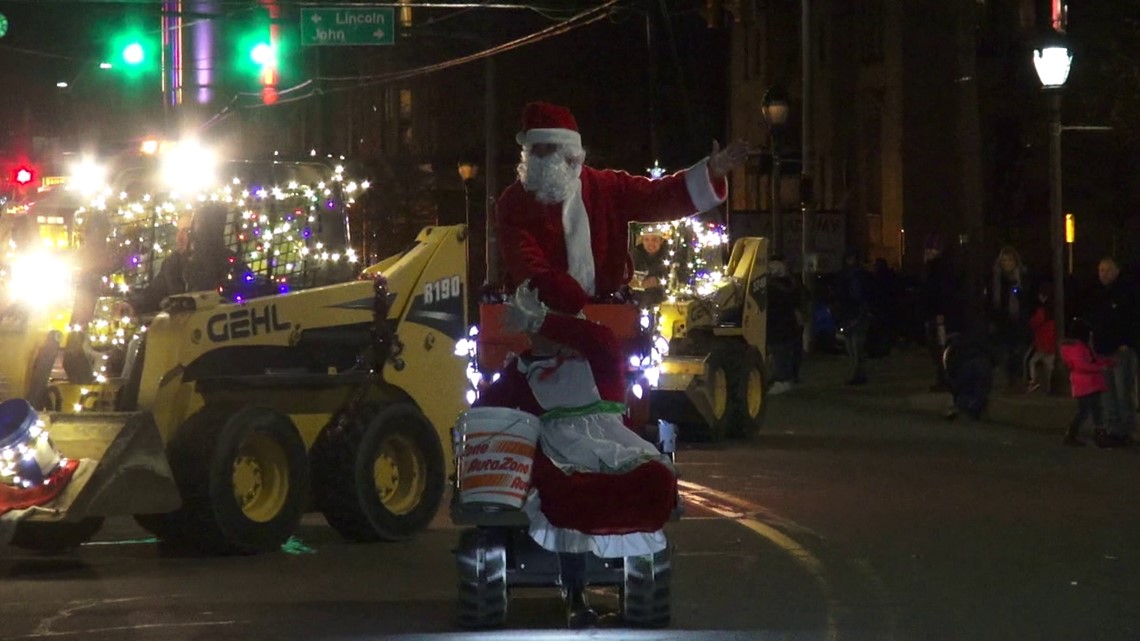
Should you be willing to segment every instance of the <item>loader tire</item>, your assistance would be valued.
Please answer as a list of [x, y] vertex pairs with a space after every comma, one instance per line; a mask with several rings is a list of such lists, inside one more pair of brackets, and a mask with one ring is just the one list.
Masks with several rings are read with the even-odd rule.
[[710, 441], [720, 441], [736, 429], [739, 402], [733, 384], [738, 380], [739, 357], [731, 350], [724, 347], [716, 347], [709, 355], [706, 361], [705, 378], [706, 392], [711, 410], [707, 420], [707, 436]]
[[438, 511], [445, 487], [445, 466], [442, 448], [434, 426], [417, 408], [409, 403], [396, 403], [385, 407], [333, 422], [323, 430], [313, 448], [314, 501], [331, 526], [347, 540], [362, 542], [406, 540], [426, 527]]
[[767, 403], [767, 386], [766, 365], [763, 357], [756, 348], [749, 348], [745, 353], [737, 371], [738, 375], [734, 391], [737, 397], [738, 419], [730, 436], [745, 438], [755, 437], [763, 425]]
[[183, 499], [183, 505], [178, 511], [157, 518], [159, 534], [170, 543], [220, 554], [254, 554], [275, 551], [294, 533], [304, 511], [309, 485], [309, 467], [304, 444], [288, 417], [270, 409], [250, 406], [233, 413], [222, 409], [206, 407], [187, 420], [171, 445], [171, 465]]
[[10, 542], [12, 546], [39, 552], [58, 553], [73, 549], [90, 540], [102, 526], [104, 521], [104, 517], [89, 517], [76, 522], [18, 522]]
[[461, 532], [458, 546], [455, 550], [458, 580], [458, 622], [461, 627], [469, 629], [500, 627], [506, 623], [508, 602], [507, 569], [507, 554], [504, 533], [495, 529], [471, 528]]
[[669, 547], [655, 554], [625, 557], [623, 581], [619, 589], [623, 620], [628, 625], [647, 628], [661, 628], [669, 625], [671, 617], [671, 555]]

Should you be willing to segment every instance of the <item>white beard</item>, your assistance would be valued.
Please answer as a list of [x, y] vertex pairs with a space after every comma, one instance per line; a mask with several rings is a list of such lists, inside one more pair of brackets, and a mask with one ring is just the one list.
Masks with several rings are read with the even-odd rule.
[[519, 178], [525, 190], [533, 194], [540, 203], [551, 204], [561, 203], [572, 195], [582, 167], [582, 161], [579, 156], [564, 155], [562, 152], [550, 154], [544, 157], [533, 156], [524, 149], [521, 161], [517, 168]]

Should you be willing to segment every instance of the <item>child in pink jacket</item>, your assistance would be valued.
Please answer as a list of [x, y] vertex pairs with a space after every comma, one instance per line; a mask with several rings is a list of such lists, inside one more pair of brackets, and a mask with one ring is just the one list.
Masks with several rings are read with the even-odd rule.
[[1068, 427], [1062, 444], [1073, 446], [1083, 446], [1084, 442], [1078, 439], [1079, 430], [1085, 419], [1091, 416], [1095, 429], [1103, 429], [1102, 414], [1100, 400], [1101, 395], [1107, 388], [1104, 372], [1112, 364], [1111, 360], [1098, 357], [1090, 346], [1091, 332], [1089, 324], [1079, 318], [1073, 320], [1069, 329], [1069, 337], [1061, 343], [1061, 358], [1069, 371], [1072, 395], [1077, 400], [1078, 410]]

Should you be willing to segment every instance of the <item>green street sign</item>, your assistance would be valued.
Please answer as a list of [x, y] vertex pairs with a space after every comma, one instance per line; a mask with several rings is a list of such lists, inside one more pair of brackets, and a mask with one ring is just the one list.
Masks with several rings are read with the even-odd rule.
[[394, 8], [390, 7], [366, 8], [352, 7], [323, 7], [319, 8], [301, 8], [301, 45], [309, 46], [394, 45]]

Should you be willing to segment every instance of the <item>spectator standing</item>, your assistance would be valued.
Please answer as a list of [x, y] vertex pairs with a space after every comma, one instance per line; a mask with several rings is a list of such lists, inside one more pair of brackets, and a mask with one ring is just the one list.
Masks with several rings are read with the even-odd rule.
[[769, 261], [768, 300], [766, 336], [769, 357], [771, 358], [773, 383], [769, 390], [769, 394], [781, 394], [790, 390], [799, 379], [799, 372], [802, 359], [802, 326], [797, 315], [802, 301], [801, 289], [797, 279], [790, 278], [783, 256], [775, 255]]
[[869, 303], [870, 289], [870, 275], [861, 263], [858, 253], [854, 250], [849, 250], [844, 257], [844, 267], [839, 275], [836, 305], [838, 309], [837, 322], [845, 338], [845, 347], [851, 367], [851, 378], [847, 381], [847, 385], [862, 385], [868, 383], [865, 369], [866, 353], [866, 343], [870, 313]]
[[875, 259], [870, 279], [871, 283], [869, 302], [871, 313], [871, 319], [868, 335], [868, 355], [872, 357], [883, 357], [889, 355], [896, 343], [898, 335], [898, 320], [901, 316], [899, 307], [900, 291], [897, 275], [884, 258]]
[[1138, 343], [1140, 316], [1137, 305], [1137, 291], [1121, 278], [1118, 264], [1111, 258], [1103, 258], [1098, 265], [1099, 285], [1095, 287], [1089, 303], [1087, 316], [1091, 326], [1093, 348], [1098, 356], [1112, 359], [1113, 365], [1105, 371], [1106, 388], [1102, 396], [1105, 424], [1104, 430], [1096, 433], [1096, 444], [1101, 447], [1121, 447], [1129, 444], [1137, 424], [1135, 387], [1137, 366], [1135, 349]]
[[989, 294], [991, 325], [993, 329], [992, 337], [1006, 372], [1008, 388], [1015, 389], [1021, 383], [1025, 353], [1030, 343], [1029, 316], [1033, 310], [1032, 290], [1029, 286], [1028, 272], [1015, 248], [1006, 246], [1001, 249], [993, 267], [992, 283]]
[[955, 321], [958, 314], [954, 270], [948, 258], [944, 256], [941, 235], [931, 234], [927, 239], [924, 250], [924, 268], [921, 298], [927, 347], [935, 370], [935, 378], [930, 392], [950, 391], [943, 357], [948, 335], [960, 329]]
[[1052, 308], [1053, 286], [1051, 282], [1042, 282], [1038, 288], [1038, 306], [1030, 318], [1029, 325], [1034, 337], [1032, 346], [1026, 355], [1026, 379], [1028, 383], [1027, 392], [1033, 392], [1042, 387], [1041, 379], [1036, 375], [1039, 365], [1044, 371], [1044, 386], [1047, 394], [1052, 394], [1052, 382], [1056, 359], [1056, 350], [1057, 330]]
[[1076, 400], [1078, 405], [1077, 413], [1070, 423], [1062, 443], [1071, 446], [1083, 446], [1084, 442], [1079, 439], [1079, 431], [1085, 420], [1091, 417], [1094, 425], [1094, 432], [1100, 439], [1103, 432], [1102, 394], [1108, 389], [1106, 370], [1112, 366], [1111, 361], [1097, 355], [1090, 344], [1090, 329], [1088, 323], [1079, 318], [1073, 320], [1069, 328], [1069, 337], [1061, 344], [1061, 356], [1069, 372], [1072, 395]]

